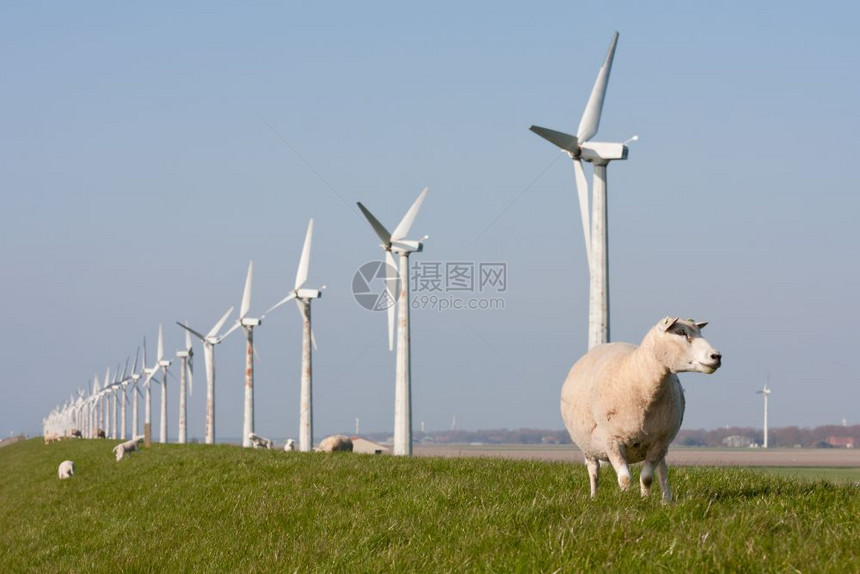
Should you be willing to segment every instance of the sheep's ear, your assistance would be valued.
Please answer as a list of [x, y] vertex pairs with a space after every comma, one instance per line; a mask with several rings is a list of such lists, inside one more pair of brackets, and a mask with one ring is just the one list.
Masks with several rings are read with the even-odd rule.
[[696, 322], [694, 323], [697, 328], [701, 330], [703, 328], [707, 325], [708, 325], [708, 322]]
[[678, 317], [667, 317], [662, 320], [660, 324], [660, 328], [665, 332], [672, 328], [676, 324], [679, 319]]

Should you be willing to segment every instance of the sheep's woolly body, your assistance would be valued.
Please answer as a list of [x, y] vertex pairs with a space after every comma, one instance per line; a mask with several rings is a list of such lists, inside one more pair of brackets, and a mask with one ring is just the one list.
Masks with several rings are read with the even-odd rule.
[[617, 472], [620, 486], [625, 490], [631, 481], [628, 464], [645, 461], [640, 479], [643, 497], [648, 494], [655, 469], [665, 501], [670, 499], [665, 460], [669, 445], [681, 426], [685, 405], [684, 393], [676, 373], [684, 371], [712, 372], [720, 366], [721, 357], [699, 333], [704, 324], [666, 318], [651, 329], [638, 347], [627, 343], [609, 343], [595, 347], [573, 366], [562, 389], [561, 408], [563, 419], [573, 441], [582, 451], [589, 469], [592, 496], [596, 493], [599, 474], [599, 460], [610, 461]]
[[60, 480], [65, 479], [74, 476], [75, 472], [75, 463], [70, 460], [65, 460], [59, 465], [58, 470], [58, 476]]
[[353, 451], [353, 444], [350, 438], [343, 435], [333, 435], [322, 440], [316, 450], [324, 452], [328, 452]]

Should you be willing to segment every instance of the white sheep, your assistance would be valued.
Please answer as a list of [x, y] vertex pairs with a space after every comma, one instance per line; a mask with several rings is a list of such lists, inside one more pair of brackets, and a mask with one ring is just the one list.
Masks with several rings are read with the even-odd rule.
[[296, 450], [295, 441], [294, 439], [288, 439], [285, 444], [284, 449], [285, 452], [292, 452]]
[[112, 449], [116, 456], [116, 460], [119, 461], [123, 459], [126, 454], [139, 450], [140, 445], [144, 439], [143, 437], [137, 437], [119, 444]]
[[75, 462], [70, 460], [66, 460], [59, 464], [58, 471], [58, 476], [60, 480], [65, 479], [74, 476], [75, 472]]
[[253, 448], [257, 448], [272, 449], [274, 445], [270, 439], [260, 436], [253, 433], [249, 433], [248, 437], [252, 442]]
[[333, 452], [346, 451], [351, 452], [353, 449], [353, 444], [350, 438], [344, 435], [332, 435], [322, 440], [315, 450], [322, 452]]
[[566, 379], [561, 392], [561, 413], [570, 436], [583, 453], [588, 470], [592, 498], [596, 495], [599, 479], [600, 461], [610, 461], [616, 472], [619, 485], [625, 491], [630, 485], [631, 477], [628, 464], [644, 461], [640, 476], [641, 495], [649, 495], [655, 468], [664, 503], [672, 501], [665, 458], [669, 446], [681, 426], [685, 405], [683, 390], [676, 372], [699, 372], [711, 374], [721, 366], [721, 356], [699, 332], [708, 323], [688, 321], [667, 317], [652, 328], [638, 347], [627, 343], [610, 343], [596, 346], [574, 364]]

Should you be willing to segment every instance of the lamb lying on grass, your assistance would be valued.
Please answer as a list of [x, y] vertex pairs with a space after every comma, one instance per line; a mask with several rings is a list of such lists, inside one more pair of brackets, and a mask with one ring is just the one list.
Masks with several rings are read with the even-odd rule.
[[332, 435], [322, 440], [315, 450], [322, 452], [338, 452], [342, 451], [344, 452], [348, 451], [349, 452], [353, 451], [353, 444], [350, 438], [349, 438], [344, 435]]
[[144, 439], [143, 437], [137, 437], [128, 441], [121, 443], [114, 447], [113, 452], [115, 453], [117, 462], [118, 461], [122, 460], [126, 454], [139, 450], [140, 446]]
[[644, 461], [640, 477], [641, 494], [645, 498], [649, 494], [655, 468], [664, 503], [672, 501], [665, 458], [669, 445], [681, 426], [685, 405], [683, 390], [676, 372], [699, 372], [711, 374], [721, 366], [721, 355], [701, 335], [700, 330], [708, 323], [688, 321], [667, 317], [651, 329], [638, 347], [627, 343], [610, 343], [596, 346], [574, 364], [565, 381], [561, 395], [561, 412], [567, 429], [573, 441], [583, 453], [588, 470], [592, 498], [596, 495], [599, 479], [600, 461], [610, 461], [616, 472], [619, 485], [625, 491], [630, 485], [631, 477], [628, 464]]
[[270, 439], [260, 436], [253, 433], [249, 433], [248, 437], [252, 442], [253, 448], [273, 449], [274, 443]]
[[75, 463], [70, 460], [66, 460], [59, 464], [58, 471], [58, 476], [60, 480], [72, 477], [75, 473]]

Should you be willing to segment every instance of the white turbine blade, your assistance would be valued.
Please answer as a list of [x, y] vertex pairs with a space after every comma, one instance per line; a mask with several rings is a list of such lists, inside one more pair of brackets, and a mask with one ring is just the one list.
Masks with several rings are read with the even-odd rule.
[[138, 347], [132, 367], [131, 375], [132, 373], [132, 375], [136, 374], [137, 370], [137, 363], [139, 358], [140, 352], [140, 348]]
[[250, 307], [251, 299], [252, 278], [253, 270], [253, 261], [251, 261], [249, 265], [240, 309], [239, 318], [240, 320], [246, 317]]
[[576, 184], [578, 194], [580, 211], [585, 242], [585, 246], [589, 271], [591, 268], [591, 229], [590, 222], [588, 193], [589, 193], [587, 180], [582, 163], [580, 159], [574, 159], [574, 164]]
[[363, 206], [361, 202], [356, 202], [359, 208], [365, 216], [368, 221], [375, 232], [380, 238], [386, 248], [390, 247], [392, 235], [387, 230], [373, 215], [368, 209]]
[[224, 339], [234, 331], [241, 326], [241, 322], [237, 320], [224, 334], [219, 336], [219, 342]]
[[162, 325], [163, 324], [159, 323], [158, 337], [157, 344], [157, 361], [159, 362], [163, 360], [163, 342]]
[[231, 313], [232, 313], [234, 307], [231, 306], [227, 311], [215, 325], [208, 333], [206, 337], [214, 337], [222, 327]]
[[615, 32], [612, 38], [609, 49], [603, 64], [600, 69], [594, 86], [588, 101], [577, 132], [577, 137], [580, 144], [588, 141], [597, 133], [598, 129], [607, 87], [619, 34]]
[[[191, 332], [187, 330], [186, 329], [185, 337], [185, 341], [186, 351], [190, 350], [192, 346], [191, 337]], [[185, 326], [187, 327], [187, 322], [186, 320]]]
[[410, 229], [427, 193], [428, 189], [425, 187], [398, 225], [391, 234], [391, 239], [396, 240], [403, 239], [408, 234]]
[[187, 367], [187, 377], [189, 388], [189, 395], [193, 395], [193, 357], [189, 356], [186, 363]]
[[267, 314], [289, 301], [296, 298], [296, 291], [292, 292], [283, 299], [270, 308], [265, 312], [263, 316], [267, 315]]
[[186, 333], [194, 334], [197, 337], [202, 341], [205, 341], [205, 337], [201, 334], [195, 330], [189, 327], [188, 325], [177, 322], [176, 323], [177, 325], [186, 330]]
[[552, 143], [563, 150], [574, 155], [579, 155], [579, 143], [577, 137], [569, 134], [533, 125], [529, 129], [541, 137]]
[[390, 304], [387, 308], [388, 329], [389, 349], [391, 352], [394, 348], [397, 296], [397, 266], [395, 258], [390, 251], [386, 251], [386, 291], [390, 299]]
[[294, 289], [300, 289], [307, 279], [309, 268], [309, 258], [311, 246], [313, 229], [313, 219], [311, 219], [309, 223], [300, 260], [295, 282]]

